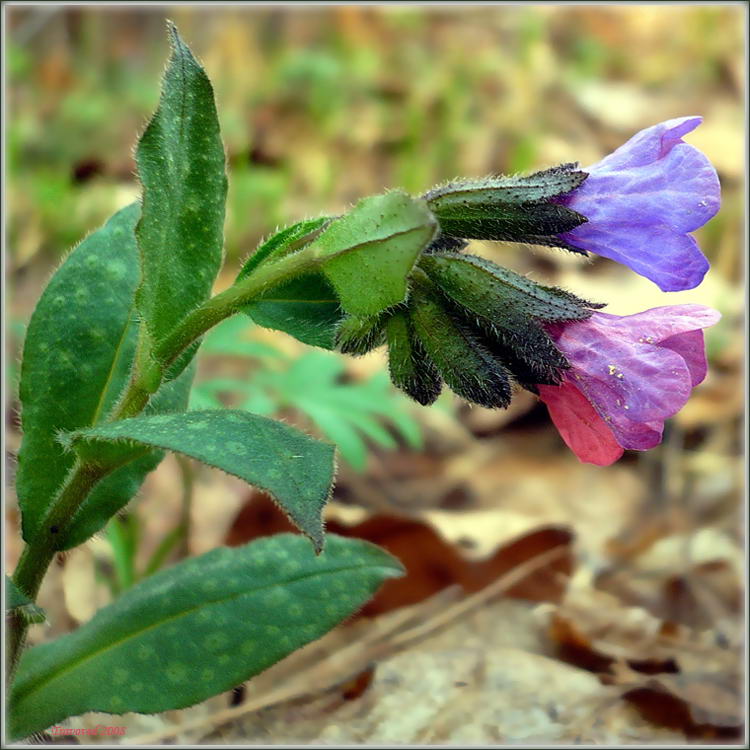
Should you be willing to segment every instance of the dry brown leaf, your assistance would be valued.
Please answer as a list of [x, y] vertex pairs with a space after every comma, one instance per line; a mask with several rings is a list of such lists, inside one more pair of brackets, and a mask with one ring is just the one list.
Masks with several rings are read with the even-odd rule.
[[735, 737], [743, 721], [740, 666], [741, 662], [741, 640], [730, 643], [716, 631], [699, 631], [662, 620], [637, 607], [626, 607], [610, 594], [573, 586], [566, 601], [550, 613], [550, 636], [557, 645], [557, 653], [562, 659], [599, 675], [603, 683], [620, 687], [622, 696], [633, 703], [645, 718], [658, 725], [683, 731], [690, 736]]

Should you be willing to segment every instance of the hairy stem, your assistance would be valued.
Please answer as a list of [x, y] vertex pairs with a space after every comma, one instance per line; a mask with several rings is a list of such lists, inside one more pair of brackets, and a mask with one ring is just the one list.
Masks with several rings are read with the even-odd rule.
[[[78, 461], [73, 467], [59, 493], [43, 520], [37, 538], [25, 546], [13, 576], [14, 583], [30, 599], [35, 600], [47, 569], [58, 549], [57, 539], [61, 538], [64, 531], [78, 508], [98, 482], [113, 469], [93, 466]], [[25, 642], [28, 623], [21, 617], [14, 615], [8, 624], [7, 635], [6, 668], [7, 684], [9, 685], [17, 667], [21, 651]]]
[[194, 480], [193, 469], [191, 465], [190, 460], [183, 456], [177, 454], [176, 457], [180, 467], [183, 490], [183, 495], [181, 505], [180, 521], [178, 526], [180, 537], [178, 550], [178, 554], [181, 560], [189, 556], [189, 551], [192, 502], [193, 498]]
[[[260, 296], [269, 288], [315, 267], [317, 262], [316, 249], [310, 245], [301, 250], [273, 262], [261, 265], [249, 276], [223, 292], [211, 298], [188, 315], [167, 338], [159, 343], [149, 357], [142, 357], [123, 395], [109, 421], [114, 421], [135, 416], [141, 412], [157, 389], [167, 367], [188, 347], [221, 321], [236, 313], [246, 304]], [[38, 538], [25, 546], [13, 576], [14, 584], [32, 600], [36, 599], [43, 578], [59, 546], [57, 540], [63, 538], [66, 528], [95, 485], [115, 468], [98, 466], [79, 461], [74, 466], [43, 520]], [[11, 684], [26, 638], [28, 624], [22, 617], [14, 615], [9, 619], [7, 633], [7, 685]]]

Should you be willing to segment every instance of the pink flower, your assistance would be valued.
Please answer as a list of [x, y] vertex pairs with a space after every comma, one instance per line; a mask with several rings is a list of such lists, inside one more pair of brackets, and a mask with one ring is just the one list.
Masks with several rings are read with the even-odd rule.
[[602, 465], [611, 464], [621, 456], [624, 449], [648, 450], [661, 442], [664, 421], [678, 412], [687, 401], [693, 388], [705, 378], [707, 367], [702, 329], [715, 324], [721, 316], [717, 311], [704, 306], [688, 304], [660, 307], [625, 317], [596, 312], [587, 320], [547, 325], [547, 330], [571, 365], [561, 386], [538, 385], [539, 395], [548, 408], [552, 419], [566, 443], [581, 461]]

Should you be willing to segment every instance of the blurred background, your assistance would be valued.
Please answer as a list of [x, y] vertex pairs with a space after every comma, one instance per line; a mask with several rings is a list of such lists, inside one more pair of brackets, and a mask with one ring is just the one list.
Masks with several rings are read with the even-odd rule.
[[[204, 344], [192, 407], [229, 404], [278, 417], [338, 444], [342, 463], [328, 519], [329, 530], [372, 539], [406, 562], [410, 575], [389, 585], [361, 614], [374, 628], [403, 611], [419, 612], [423, 623], [456, 607], [451, 626], [380, 652], [377, 670], [369, 663], [340, 665], [327, 695], [345, 696], [328, 713], [310, 708], [291, 736], [284, 704], [258, 720], [233, 696], [237, 716], [220, 737], [377, 742], [381, 725], [351, 707], [370, 700], [367, 716], [377, 716], [389, 668], [408, 680], [415, 668], [444, 669], [451, 684], [470, 661], [444, 662], [456, 645], [477, 642], [485, 677], [470, 681], [477, 718], [503, 704], [509, 715], [489, 714], [475, 725], [494, 728], [464, 735], [466, 720], [434, 722], [398, 716], [400, 741], [557, 739], [624, 742], [730, 738], [739, 733], [744, 563], [743, 510], [745, 116], [744, 6], [715, 4], [658, 6], [330, 7], [6, 7], [6, 377], [9, 477], [20, 442], [16, 389], [24, 326], [45, 283], [71, 246], [138, 195], [132, 147], [158, 101], [160, 76], [169, 53], [164, 18], [174, 19], [214, 84], [228, 160], [229, 183], [226, 260], [216, 291], [231, 283], [243, 259], [275, 228], [308, 216], [342, 211], [358, 198], [398, 186], [417, 194], [450, 177], [526, 171], [572, 160], [590, 165], [649, 124], [684, 115], [702, 115], [705, 122], [685, 139], [705, 152], [720, 172], [722, 211], [695, 235], [713, 267], [699, 289], [669, 295], [627, 269], [605, 259], [588, 260], [541, 248], [475, 242], [474, 252], [607, 305], [611, 313], [626, 314], [661, 305], [695, 301], [721, 310], [723, 321], [707, 332], [710, 375], [666, 429], [663, 446], [603, 469], [581, 464], [565, 447], [537, 399], [523, 391], [506, 412], [472, 408], [447, 393], [430, 410], [414, 406], [390, 387], [382, 351], [354, 360], [305, 347], [289, 337], [234, 318], [214, 331]], [[170, 457], [147, 480], [139, 498], [105, 533], [65, 557], [50, 573], [40, 596], [51, 624], [31, 630], [35, 643], [70, 630], [144, 575], [187, 555], [287, 529], [287, 522], [263, 496], [217, 472]], [[130, 718], [129, 743], [138, 735], [215, 741], [222, 698], [167, 718]], [[492, 657], [510, 648], [529, 684], [492, 682]], [[531, 720], [526, 713], [542, 683], [553, 701], [572, 700], [577, 708]], [[16, 501], [8, 491], [6, 563], [12, 568], [20, 550]], [[561, 547], [564, 556], [506, 586], [501, 582], [544, 552]], [[301, 693], [320, 683], [320, 662], [310, 658]], [[332, 636], [331, 653], [362, 633], [355, 626]], [[352, 674], [360, 677], [352, 702], [339, 687]], [[178, 736], [191, 721], [204, 729]], [[263, 680], [253, 692], [262, 704]], [[513, 724], [513, 709], [527, 719]], [[464, 617], [467, 600], [478, 604]]]

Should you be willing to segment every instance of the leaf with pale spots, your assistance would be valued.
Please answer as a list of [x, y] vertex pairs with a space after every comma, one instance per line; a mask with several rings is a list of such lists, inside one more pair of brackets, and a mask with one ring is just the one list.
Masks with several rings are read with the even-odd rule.
[[[116, 213], [105, 225], [90, 235], [71, 252], [49, 282], [30, 319], [25, 338], [20, 382], [23, 440], [18, 459], [17, 492], [21, 509], [24, 540], [31, 542], [41, 530], [43, 519], [75, 458], [56, 439], [56, 434], [86, 428], [106, 418], [128, 379], [135, 351], [137, 327], [134, 312], [134, 296], [139, 276], [138, 259], [134, 230], [139, 214], [138, 204], [133, 204]], [[103, 480], [90, 500], [91, 507], [112, 508], [110, 515], [123, 506], [137, 490], [145, 474], [157, 464], [161, 455], [153, 452]], [[185, 409], [191, 378], [187, 376], [164, 386], [155, 399], [152, 409], [174, 410]], [[106, 523], [107, 515], [92, 533]], [[62, 537], [54, 539], [57, 546], [63, 542]]]
[[212, 88], [208, 78], [171, 23], [172, 56], [164, 76], [161, 97], [158, 108], [139, 141], [136, 153], [138, 173], [143, 186], [142, 215], [136, 231], [143, 274], [136, 298], [139, 312], [146, 325], [153, 343], [158, 343], [191, 311], [208, 297], [222, 260], [224, 216], [227, 185], [224, 153]]
[[243, 411], [222, 409], [137, 417], [101, 425], [66, 436], [66, 440], [84, 460], [98, 460], [107, 450], [118, 451], [123, 443], [178, 452], [220, 469], [268, 492], [301, 531], [311, 539], [317, 550], [322, 549], [324, 539], [322, 510], [331, 492], [334, 474], [334, 446], [318, 441], [283, 423]]
[[135, 586], [73, 633], [27, 651], [22, 658], [10, 700], [10, 739], [18, 739], [86, 711], [152, 713], [190, 706], [244, 682], [299, 648], [317, 639], [360, 608], [387, 579], [401, 576], [403, 569], [395, 558], [368, 542], [329, 535], [325, 552], [317, 557], [301, 537], [285, 533], [236, 548], [219, 548], [158, 573]]

